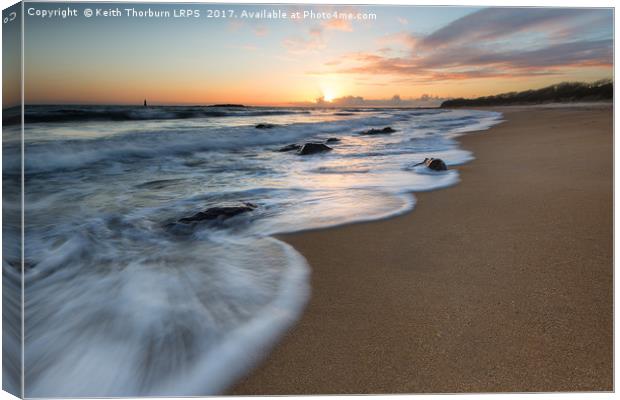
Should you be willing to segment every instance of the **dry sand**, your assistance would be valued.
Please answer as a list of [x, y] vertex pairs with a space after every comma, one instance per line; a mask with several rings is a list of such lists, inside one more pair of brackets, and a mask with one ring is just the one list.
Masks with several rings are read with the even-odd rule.
[[414, 211], [398, 218], [291, 235], [283, 237], [306, 257], [312, 267], [312, 297], [303, 318], [255, 371], [230, 390], [230, 394], [292, 394], [553, 391], [612, 391], [613, 321], [612, 211], [613, 135], [611, 106], [582, 107], [520, 107], [500, 108], [508, 121], [487, 131], [462, 137], [462, 146], [473, 151], [477, 160], [459, 168], [463, 182], [449, 189], [416, 194], [418, 202]]

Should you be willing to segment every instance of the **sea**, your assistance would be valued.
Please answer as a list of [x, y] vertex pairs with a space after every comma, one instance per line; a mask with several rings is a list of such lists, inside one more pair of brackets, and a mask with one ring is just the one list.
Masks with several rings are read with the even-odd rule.
[[[309, 280], [312, 267], [299, 252], [273, 235], [387, 218], [415, 210], [415, 192], [440, 189], [459, 183], [457, 166], [475, 159], [454, 140], [461, 135], [483, 131], [503, 120], [498, 112], [452, 109], [318, 108], [214, 107], [26, 106], [24, 133], [24, 342], [26, 397], [179, 396], [220, 394], [265, 357], [284, 333], [298, 320], [311, 295]], [[20, 226], [21, 130], [18, 124], [4, 127], [3, 150], [5, 316], [5, 325], [19, 317]], [[187, 223], [178, 221], [213, 207], [231, 206], [250, 202], [254, 208], [234, 216]], [[305, 156], [279, 150], [288, 144], [326, 143], [333, 150]], [[434, 172], [419, 163], [428, 157], [442, 158], [450, 169]], [[394, 128], [391, 134], [363, 135], [364, 130]], [[4, 345], [14, 360], [19, 360], [19, 346]], [[257, 124], [269, 124], [268, 129], [257, 129]]]

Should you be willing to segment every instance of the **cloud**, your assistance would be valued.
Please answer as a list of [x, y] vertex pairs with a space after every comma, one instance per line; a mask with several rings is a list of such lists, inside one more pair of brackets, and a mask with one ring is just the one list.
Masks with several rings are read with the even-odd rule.
[[257, 26], [255, 27], [254, 28], [254, 32], [256, 36], [262, 37], [267, 35], [269, 31], [267, 27], [263, 26]]
[[338, 19], [334, 18], [334, 19], [327, 20], [323, 25], [324, 28], [330, 30], [336, 30], [348, 32], [352, 32], [353, 28], [349, 20], [342, 19]]
[[444, 101], [449, 99], [426, 94], [425, 94], [417, 98], [411, 98], [403, 99], [397, 94], [388, 99], [366, 99], [360, 96], [347, 96], [336, 98], [329, 102], [325, 101], [323, 97], [318, 98], [315, 103], [296, 103], [296, 105], [309, 106], [336, 107], [434, 107], [439, 105]]
[[455, 53], [454, 49], [440, 50], [426, 57], [411, 61], [417, 66], [423, 68], [441, 68], [465, 66], [479, 66], [500, 65], [505, 68], [557, 67], [587, 65], [612, 65], [612, 54], [613, 44], [612, 39], [607, 40], [587, 41], [579, 41], [556, 44], [533, 50], [498, 51], [488, 50], [472, 47], [462, 47]]
[[403, 46], [408, 49], [414, 48], [417, 44], [419, 40], [419, 37], [410, 32], [402, 31], [396, 33], [385, 35], [376, 40], [381, 45], [386, 46], [384, 45], [398, 44]]
[[302, 54], [310, 52], [314, 52], [322, 50], [326, 48], [326, 43], [323, 36], [323, 27], [314, 27], [309, 30], [309, 34], [307, 38], [296, 36], [285, 39], [283, 44], [291, 54]]
[[609, 15], [609, 10], [591, 9], [525, 8], [487, 8], [465, 16], [453, 22], [425, 37], [420, 43], [421, 47], [428, 48], [450, 45], [450, 44], [468, 42], [475, 40], [486, 40], [504, 37], [535, 28], [552, 28], [594, 15], [600, 16]]
[[309, 30], [309, 33], [312, 38], [313, 37], [317, 38], [318, 37], [322, 37], [323, 32], [323, 28], [321, 27], [314, 27]]
[[[555, 40], [569, 40], [572, 38], [580, 38], [584, 39], [589, 38], [594, 38], [611, 37], [613, 34], [613, 14], [610, 12], [598, 12], [596, 13], [589, 13], [580, 19], [571, 24], [567, 24], [563, 26], [558, 26], [551, 34]], [[601, 30], [603, 31], [601, 36]]]
[[587, 41], [581, 41], [557, 44], [535, 50], [511, 52], [504, 52], [484, 54], [480, 55], [469, 60], [469, 65], [502, 64], [514, 68], [560, 67], [573, 66], [611, 66], [613, 58], [613, 42], [610, 38], [609, 40]]
[[409, 76], [415, 81], [431, 80], [436, 81], [513, 76], [554, 75], [558, 73], [558, 69], [570, 67], [605, 66], [612, 66], [612, 44], [610, 39], [599, 41], [587, 41], [559, 44], [536, 50], [513, 52], [486, 52], [473, 48], [458, 54], [450, 52], [441, 52], [428, 57], [413, 58], [387, 57], [371, 53], [364, 53], [352, 54], [351, 58], [356, 61], [357, 65], [340, 68], [335, 72], [347, 74], [369, 74], [376, 75]]
[[338, 59], [330, 61], [324, 63], [325, 66], [332, 66], [339, 65], [343, 62], [340, 60], [336, 60]]
[[[384, 46], [373, 52], [361, 52], [344, 55], [342, 63], [325, 65], [326, 69], [317, 74], [347, 74], [388, 76], [408, 83], [438, 81], [561, 74], [562, 70], [584, 67], [606, 67], [611, 69], [613, 62], [613, 41], [611, 33], [611, 11], [588, 9], [530, 9], [494, 8], [479, 11], [461, 18], [424, 37], [407, 32], [398, 32], [378, 39], [378, 44]], [[393, 51], [387, 44], [404, 46], [408, 50], [404, 52]], [[514, 35], [518, 32], [521, 36], [519, 41]]]
[[310, 28], [307, 37], [297, 35], [285, 39], [283, 43], [290, 53], [295, 54], [301, 54], [323, 50], [327, 47], [325, 35], [326, 31], [330, 31], [353, 32], [353, 27], [350, 20], [335, 18], [331, 18], [323, 21], [320, 25]]
[[408, 25], [409, 21], [406, 18], [402, 17], [398, 17], [396, 18], [398, 23], [402, 25]]

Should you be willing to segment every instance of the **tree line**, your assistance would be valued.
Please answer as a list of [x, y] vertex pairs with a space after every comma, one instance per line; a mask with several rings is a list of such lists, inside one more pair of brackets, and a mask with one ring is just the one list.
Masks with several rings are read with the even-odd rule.
[[590, 83], [578, 82], [565, 82], [534, 90], [504, 93], [491, 96], [487, 96], [470, 99], [460, 98], [443, 101], [441, 107], [488, 106], [514, 105], [529, 104], [552, 103], [559, 102], [596, 101], [613, 100], [613, 81], [609, 79], [605, 79]]

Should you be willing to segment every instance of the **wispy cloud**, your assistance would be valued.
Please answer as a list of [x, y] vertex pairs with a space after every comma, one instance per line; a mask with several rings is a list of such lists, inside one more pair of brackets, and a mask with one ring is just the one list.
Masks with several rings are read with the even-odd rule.
[[284, 39], [283, 44], [291, 54], [300, 54], [319, 51], [326, 48], [326, 42], [323, 36], [323, 27], [314, 27], [309, 30], [308, 37], [296, 36]]
[[352, 32], [353, 28], [350, 21], [349, 20], [341, 19], [331, 19], [326, 21], [323, 25], [324, 28], [330, 30], [336, 30], [348, 32]]
[[262, 37], [267, 35], [269, 31], [267, 27], [260, 25], [255, 27], [254, 28], [254, 32], [256, 36], [261, 37]]
[[420, 46], [426, 48], [445, 46], [457, 43], [463, 43], [478, 40], [484, 40], [495, 39], [512, 35], [532, 29], [542, 29], [553, 30], [571, 23], [575, 21], [593, 16], [606, 17], [612, 18], [610, 10], [589, 9], [526, 8], [488, 8], [473, 13], [459, 19], [434, 32], [426, 37], [420, 42]]
[[326, 66], [332, 66], [339, 65], [343, 62], [340, 60], [336, 60], [338, 59], [330, 61], [329, 61], [324, 64]]
[[404, 31], [386, 35], [385, 35], [377, 39], [377, 43], [381, 45], [385, 45], [398, 44], [410, 49], [416, 46], [419, 40], [418, 36], [412, 33]]
[[[613, 63], [613, 40], [607, 27], [611, 26], [611, 10], [587, 9], [492, 8], [478, 11], [461, 18], [425, 36], [416, 35], [409, 32], [400, 32], [378, 38], [377, 43], [382, 46], [377, 51], [348, 54], [344, 58], [348, 61], [318, 73], [330, 73], [389, 76], [409, 82], [437, 81], [542, 75], [555, 75], [568, 68], [611, 67]], [[393, 52], [391, 46], [400, 46], [408, 51]], [[595, 23], [607, 20], [608, 24], [601, 25]], [[546, 40], [537, 40], [541, 34]]]
[[593, 41], [579, 41], [556, 44], [533, 50], [497, 51], [483, 49], [471, 46], [462, 48], [456, 53], [453, 48], [440, 50], [425, 57], [410, 60], [420, 68], [442, 68], [468, 66], [494, 66], [511, 69], [545, 67], [560, 67], [586, 65], [611, 65], [612, 59], [612, 39]]

